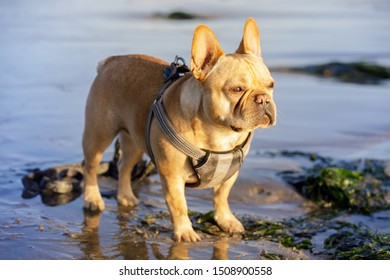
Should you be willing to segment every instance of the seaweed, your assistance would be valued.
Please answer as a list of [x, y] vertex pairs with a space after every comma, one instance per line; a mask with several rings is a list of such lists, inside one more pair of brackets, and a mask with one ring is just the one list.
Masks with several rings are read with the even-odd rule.
[[331, 204], [329, 206], [341, 209], [347, 209], [355, 212], [370, 213], [374, 211], [385, 209], [389, 207], [385, 199], [384, 192], [384, 188], [382, 188], [381, 181], [373, 177], [364, 176], [364, 173], [336, 167], [324, 167], [320, 168], [315, 168], [309, 171], [301, 191], [307, 197], [323, 205]]
[[[322, 207], [369, 214], [376, 211], [390, 209], [390, 205], [386, 198], [388, 186], [390, 186], [390, 178], [385, 171], [385, 162], [376, 160], [343, 161], [328, 161], [322, 160], [315, 163], [312, 167], [304, 169], [304, 173], [286, 172], [278, 173], [284, 180], [292, 185], [305, 197], [315, 202]], [[313, 158], [312, 154], [309, 158]]]
[[366, 229], [360, 229], [355, 226], [350, 226], [328, 237], [324, 242], [326, 249], [333, 251], [332, 259], [338, 259], [336, 260], [347, 259], [360, 260], [364, 259], [377, 260], [381, 260], [390, 259], [390, 236], [378, 233], [373, 233]]
[[170, 13], [157, 13], [153, 16], [160, 18], [171, 20], [191, 20], [199, 18], [201, 18], [201, 16], [191, 13], [183, 11], [177, 10], [179, 11], [168, 12]]
[[43, 203], [46, 205], [53, 206], [62, 205], [71, 202], [80, 196], [82, 191], [81, 184], [83, 177], [82, 173], [76, 168], [66, 166], [63, 168], [50, 168], [43, 170], [37, 169], [29, 170], [30, 172], [22, 178], [23, 189], [22, 194], [22, 198], [26, 199], [30, 199], [40, 195]]
[[187, 12], [181, 11], [176, 11], [169, 13], [167, 16], [168, 19], [175, 20], [189, 20], [197, 18], [197, 16], [193, 14]]
[[249, 219], [244, 221], [244, 226], [246, 231], [244, 237], [245, 240], [265, 240], [273, 242], [277, 242], [284, 246], [284, 247], [308, 250], [312, 249], [313, 245], [311, 241], [308, 237], [314, 236], [311, 234], [304, 234], [304, 229], [297, 227], [296, 226], [295, 220], [284, 221], [280, 222], [262, 221], [258, 221]]
[[[78, 198], [82, 193], [83, 167], [84, 161], [80, 164], [78, 163], [56, 166], [42, 170], [38, 168], [27, 170], [28, 172], [21, 180], [23, 185], [22, 198], [26, 199], [30, 199], [40, 195], [44, 204], [51, 206], [56, 206], [66, 204]], [[100, 163], [98, 169], [98, 174], [99, 178], [106, 178], [118, 180], [118, 162], [121, 155], [121, 151], [118, 139], [115, 144], [115, 149], [112, 160]], [[151, 161], [147, 162], [142, 159], [134, 166], [131, 172], [132, 182], [139, 182], [143, 180], [148, 176], [156, 173], [156, 169], [154, 165]], [[117, 193], [117, 190], [103, 189], [101, 192], [103, 196], [108, 198], [115, 197]]]
[[189, 211], [189, 215], [191, 220], [192, 220], [194, 229], [202, 232], [209, 235], [222, 236], [226, 236], [227, 234], [222, 231], [217, 224], [214, 219], [215, 213], [214, 211], [210, 211], [204, 214], [197, 212]]
[[266, 252], [268, 251], [263, 250], [260, 254], [260, 256], [264, 258], [264, 259], [271, 260], [283, 260], [284, 258], [284, 256], [280, 254], [272, 253]]
[[276, 71], [294, 73], [303, 73], [307, 74], [314, 75], [326, 78], [335, 78], [342, 82], [362, 84], [378, 84], [384, 80], [390, 79], [390, 68], [365, 61], [361, 61], [348, 63], [338, 62], [337, 61], [328, 63], [316, 65], [311, 65], [300, 67], [287, 67], [275, 68], [272, 70]]
[[[390, 259], [390, 236], [385, 234], [378, 233], [374, 233], [368, 230], [366, 226], [345, 222], [338, 219], [342, 212], [332, 211], [321, 211], [306, 215], [296, 219], [291, 219], [278, 222], [257, 221], [251, 219], [245, 220], [244, 224], [246, 231], [245, 240], [264, 240], [278, 242], [286, 248], [293, 248], [312, 252], [315, 246], [312, 241], [313, 237], [322, 232], [326, 232], [330, 230], [337, 231], [324, 239], [324, 247], [325, 251], [320, 252], [321, 255], [328, 255], [332, 259]], [[284, 256], [270, 254], [264, 251], [260, 255], [267, 259], [282, 259]]]
[[[242, 220], [245, 230], [245, 234], [238, 234], [245, 240], [265, 240], [273, 242], [277, 242], [287, 248], [292, 248], [310, 250], [313, 246], [308, 236], [312, 237], [315, 233], [314, 231], [309, 235], [305, 234], [306, 229], [296, 226], [296, 220], [292, 220], [280, 222], [266, 221], [259, 220], [247, 217]], [[219, 228], [214, 219], [215, 212], [211, 211], [203, 214], [198, 212], [189, 211], [189, 215], [193, 223], [194, 229], [207, 235], [216, 236], [232, 236], [232, 235], [224, 232]], [[263, 253], [268, 256], [262, 256], [268, 258], [277, 257]]]
[[279, 154], [280, 156], [293, 158], [296, 157], [301, 157], [306, 158], [311, 161], [314, 162], [329, 163], [331, 160], [331, 158], [321, 156], [321, 155], [311, 152], [307, 152], [292, 150], [294, 151], [286, 150], [282, 150]]

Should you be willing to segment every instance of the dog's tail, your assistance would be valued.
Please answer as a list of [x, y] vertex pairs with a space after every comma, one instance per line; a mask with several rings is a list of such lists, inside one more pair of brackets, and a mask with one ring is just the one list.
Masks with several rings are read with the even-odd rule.
[[102, 68], [106, 63], [106, 61], [107, 59], [100, 61], [97, 66], [97, 70], [96, 68], [97, 73], [101, 73], [100, 72]]
[[108, 58], [107, 58], [99, 62], [97, 66], [97, 73], [100, 73], [102, 69], [111, 59], [111, 57], [110, 57]]
[[109, 57], [99, 62], [97, 66], [97, 73], [100, 73], [103, 67], [116, 58], [120, 57], [118, 56], [113, 56]]

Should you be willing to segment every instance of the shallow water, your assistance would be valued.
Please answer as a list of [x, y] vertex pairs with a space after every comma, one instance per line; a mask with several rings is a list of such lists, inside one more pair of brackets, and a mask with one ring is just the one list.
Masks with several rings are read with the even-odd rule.
[[[258, 259], [262, 250], [282, 252], [290, 258], [322, 258], [306, 252], [287, 250], [281, 245], [268, 242], [245, 242], [235, 238], [209, 238], [198, 244], [177, 245], [170, 240], [169, 224], [160, 224], [161, 234], [146, 239], [132, 232], [139, 217], [166, 210], [156, 175], [155, 181], [141, 187], [138, 193], [143, 203], [130, 212], [119, 210], [114, 199], [106, 199], [107, 210], [100, 216], [100, 226], [96, 230], [97, 217], [84, 217], [80, 197], [67, 205], [52, 207], [44, 205], [39, 197], [28, 200], [21, 199], [22, 185], [19, 179], [31, 168], [42, 168], [81, 161], [82, 154], [80, 145], [85, 101], [98, 61], [115, 54], [144, 53], [170, 60], [178, 53], [188, 60], [193, 29], [200, 23], [206, 23], [212, 27], [226, 52], [234, 52], [240, 40], [245, 19], [250, 15], [257, 20], [261, 30], [263, 56], [268, 66], [313, 64], [318, 62], [368, 60], [390, 66], [389, 2], [383, 0], [363, 1], [344, 0], [318, 1], [253, 1], [247, 0], [213, 1], [166, 1], [162, 4], [155, 1], [95, 1], [1, 0], [0, 6], [0, 209], [3, 214], [0, 220], [0, 259], [59, 259], [100, 258], [121, 259], [191, 258], [195, 259], [228, 258]], [[232, 209], [240, 216], [250, 214], [262, 219], [277, 221], [289, 217], [296, 217], [310, 210], [306, 201], [274, 175], [279, 171], [300, 169], [300, 163], [291, 159], [259, 157], [264, 151], [295, 150], [309, 151], [341, 159], [374, 158], [390, 161], [390, 84], [376, 85], [354, 85], [302, 75], [272, 73], [276, 81], [275, 97], [280, 114], [277, 127], [256, 132], [252, 149], [231, 196]], [[210, 191], [188, 191], [189, 209], [207, 213], [212, 207]], [[204, 15], [206, 19], [177, 22], [156, 18], [155, 13], [175, 10], [181, 9]], [[361, 221], [384, 232], [390, 233], [389, 212], [383, 212], [370, 217], [350, 216], [355, 223]], [[109, 150], [106, 159], [113, 154]]]

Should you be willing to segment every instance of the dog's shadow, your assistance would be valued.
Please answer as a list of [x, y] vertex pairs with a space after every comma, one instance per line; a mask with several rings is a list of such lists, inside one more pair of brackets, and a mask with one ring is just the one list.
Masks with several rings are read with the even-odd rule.
[[[83, 253], [82, 259], [116, 259], [139, 260], [153, 259], [162, 260], [186, 260], [191, 259], [189, 255], [191, 248], [204, 248], [205, 245], [200, 243], [179, 242], [175, 242], [171, 240], [151, 240], [149, 241], [147, 237], [136, 234], [137, 226], [131, 226], [131, 220], [134, 220], [134, 214], [129, 214], [128, 210], [124, 210], [119, 208], [117, 214], [117, 218], [119, 231], [112, 240], [117, 240], [116, 245], [109, 245], [110, 248], [104, 248], [107, 246], [103, 244], [99, 233], [102, 229], [99, 230], [102, 217], [102, 212], [96, 212], [84, 211], [84, 225], [81, 233], [74, 238], [79, 242], [80, 249]], [[216, 260], [228, 260], [229, 238], [215, 239], [212, 243], [213, 251], [210, 258]], [[167, 249], [161, 248], [169, 244], [168, 252], [161, 252]], [[205, 244], [210, 244], [210, 239]]]

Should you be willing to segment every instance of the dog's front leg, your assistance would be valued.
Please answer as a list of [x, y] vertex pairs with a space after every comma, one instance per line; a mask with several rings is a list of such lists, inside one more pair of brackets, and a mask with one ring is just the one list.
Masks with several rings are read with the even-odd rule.
[[185, 181], [181, 178], [167, 178], [162, 176], [162, 184], [164, 196], [170, 213], [173, 227], [173, 239], [176, 241], [195, 242], [201, 240], [200, 236], [196, 233], [192, 227], [192, 224], [188, 216], [188, 210], [186, 201], [185, 196]]
[[238, 172], [235, 174], [224, 183], [214, 188], [214, 196], [213, 200], [215, 211], [215, 220], [219, 227], [224, 231], [230, 233], [244, 233], [244, 228], [240, 221], [237, 219], [231, 211], [228, 202], [228, 197], [231, 189], [238, 176]]

